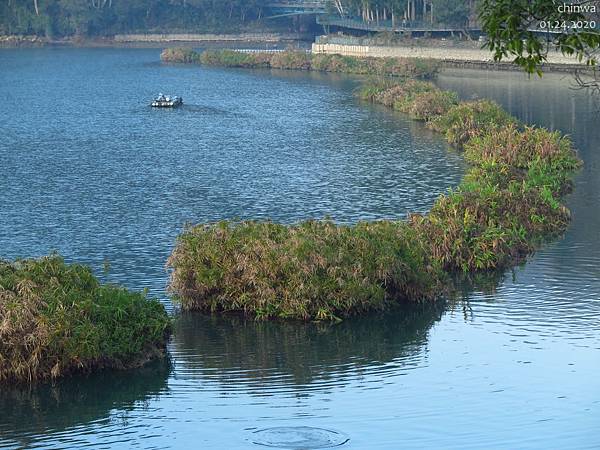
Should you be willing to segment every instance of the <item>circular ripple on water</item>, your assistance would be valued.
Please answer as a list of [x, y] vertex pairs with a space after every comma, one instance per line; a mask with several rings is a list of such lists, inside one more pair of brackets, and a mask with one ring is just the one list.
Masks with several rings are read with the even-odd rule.
[[335, 447], [340, 446], [349, 441], [349, 438], [343, 434], [335, 431], [319, 428], [303, 426], [297, 427], [277, 427], [254, 431], [252, 439], [253, 443], [267, 447], [287, 449], [318, 449]]

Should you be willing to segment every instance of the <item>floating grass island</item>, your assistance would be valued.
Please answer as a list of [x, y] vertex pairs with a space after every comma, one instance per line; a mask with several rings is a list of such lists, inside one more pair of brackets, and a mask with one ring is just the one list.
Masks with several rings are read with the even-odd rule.
[[52, 379], [75, 372], [86, 372], [102, 368], [126, 368], [139, 367], [150, 360], [164, 355], [166, 343], [171, 330], [171, 321], [159, 300], [148, 299], [145, 294], [131, 292], [122, 287], [100, 284], [88, 267], [76, 264], [66, 264], [61, 257], [53, 255], [35, 260], [0, 261], [0, 381], [32, 382], [37, 380]]
[[[236, 311], [262, 318], [277, 318], [311, 320], [336, 320], [370, 310], [380, 310], [397, 303], [432, 301], [451, 291], [453, 274], [501, 270], [521, 262], [544, 242], [563, 234], [570, 221], [569, 210], [559, 202], [572, 188], [571, 177], [581, 164], [568, 138], [559, 133], [522, 124], [489, 99], [461, 103], [455, 93], [441, 90], [429, 82], [414, 80], [395, 81], [389, 79], [366, 84], [356, 93], [360, 98], [391, 107], [424, 122], [426, 126], [443, 134], [448, 142], [462, 150], [471, 167], [458, 187], [439, 197], [427, 215], [413, 214], [404, 221], [361, 222], [353, 226], [338, 225], [330, 221], [308, 221], [289, 226], [257, 221], [224, 221], [187, 227], [179, 237], [167, 264], [172, 268], [170, 289], [184, 310], [220, 312]], [[204, 59], [211, 61], [215, 56], [210, 52]], [[220, 51], [218, 61], [223, 61], [225, 53]], [[308, 54], [304, 60], [314, 62]]]
[[318, 54], [313, 54], [299, 51], [267, 52], [248, 53], [230, 50], [208, 50], [200, 53], [188, 48], [167, 48], [161, 52], [161, 61], [172, 63], [194, 63], [212, 66], [217, 66], [235, 68], [265, 68], [289, 70], [301, 70], [352, 74], [390, 76], [420, 78], [430, 78], [438, 72], [441, 63], [434, 60], [411, 58], [377, 58], [367, 57], [361, 58], [349, 56]]

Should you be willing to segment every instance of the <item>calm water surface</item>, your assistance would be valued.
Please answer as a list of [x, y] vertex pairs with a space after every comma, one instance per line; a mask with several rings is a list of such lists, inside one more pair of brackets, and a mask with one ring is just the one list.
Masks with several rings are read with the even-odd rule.
[[[575, 220], [564, 238], [545, 247], [524, 267], [465, 289], [463, 302], [349, 320], [337, 325], [248, 321], [191, 314], [178, 315], [168, 360], [137, 371], [80, 377], [26, 391], [3, 386], [0, 392], [0, 448], [258, 448], [254, 432], [271, 427], [317, 427], [337, 431], [350, 439], [342, 448], [368, 449], [425, 448], [600, 448], [600, 161], [600, 117], [584, 93], [571, 91], [560, 75], [529, 81], [519, 74], [448, 71], [438, 79], [442, 87], [457, 90], [463, 98], [492, 97], [523, 120], [570, 133], [586, 165], [577, 178], [575, 193], [567, 199]], [[409, 211], [426, 211], [440, 193], [459, 182], [465, 168], [462, 158], [419, 124], [379, 108], [357, 102], [352, 95], [356, 79], [301, 73], [212, 69], [158, 65], [158, 50], [94, 49], [0, 50], [0, 258], [36, 256], [58, 249], [68, 260], [90, 263], [101, 277], [136, 289], [147, 288], [173, 310], [165, 291], [165, 262], [184, 223], [234, 218], [270, 219], [290, 223], [306, 218], [330, 216], [343, 223], [403, 216]], [[183, 96], [187, 104], [179, 110], [152, 110], [145, 105], [158, 90]], [[104, 260], [111, 262], [108, 276], [101, 273]]]

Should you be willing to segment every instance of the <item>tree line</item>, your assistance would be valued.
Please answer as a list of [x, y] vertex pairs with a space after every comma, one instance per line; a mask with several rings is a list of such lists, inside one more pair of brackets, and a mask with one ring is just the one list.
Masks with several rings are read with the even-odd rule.
[[194, 32], [217, 31], [234, 31], [260, 19], [264, 16], [269, 0], [0, 0], [0, 34], [27, 34], [44, 35], [48, 37], [78, 35], [84, 36], [105, 35], [138, 31], [179, 31]]
[[459, 27], [464, 27], [476, 21], [478, 0], [328, 0], [329, 8], [342, 16], [351, 17], [359, 17], [368, 22], [390, 21], [394, 26], [401, 23], [418, 22], [428, 24], [441, 24]]
[[[218, 31], [235, 31], [273, 14], [269, 7], [276, 0], [0, 0], [0, 34], [27, 34], [44, 35], [48, 37], [76, 35], [87, 36], [107, 35], [139, 31], [178, 31], [195, 32]], [[466, 26], [475, 19], [476, 0], [322, 0], [332, 14], [375, 22], [388, 21], [395, 25], [404, 22], [419, 22], [450, 25], [459, 27]], [[294, 24], [294, 19], [289, 17], [275, 21], [264, 21], [263, 26], [268, 27]]]

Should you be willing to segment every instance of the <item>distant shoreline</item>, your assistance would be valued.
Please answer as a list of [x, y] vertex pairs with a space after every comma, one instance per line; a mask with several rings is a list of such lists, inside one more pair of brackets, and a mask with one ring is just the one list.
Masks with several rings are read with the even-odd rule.
[[22, 48], [54, 46], [94, 47], [142, 48], [181, 45], [189, 46], [210, 43], [240, 43], [269, 44], [273, 45], [313, 40], [314, 36], [297, 33], [267, 33], [255, 32], [253, 33], [219, 34], [212, 33], [200, 34], [181, 33], [165, 34], [158, 33], [136, 34], [123, 34], [110, 37], [100, 37], [86, 38], [72, 37], [57, 39], [49, 39], [45, 37], [33, 36], [0, 35], [0, 48]]
[[[288, 46], [297, 47], [302, 41], [308, 49], [314, 36], [292, 33], [247, 32], [249, 33], [223, 34], [209, 33], [199, 34], [181, 33], [163, 34], [157, 33], [116, 35], [112, 37], [82, 38], [72, 37], [52, 40], [38, 36], [14, 36], [0, 35], [0, 48], [76, 47], [87, 48], [139, 48], [200, 47], [206, 45], [213, 47], [227, 47], [233, 44], [246, 45], [260, 49], [284, 48]], [[395, 45], [344, 45], [328, 43], [319, 43], [318, 37], [316, 42], [312, 44], [313, 53], [338, 54], [349, 56], [395, 57], [438, 60], [442, 67], [505, 71], [518, 71], [522, 69], [509, 61], [496, 62], [492, 60], [491, 54], [484, 53], [476, 42], [464, 43], [456, 47], [451, 43], [443, 41], [416, 41], [409, 45], [402, 43]], [[543, 67], [546, 72], [563, 72], [587, 71], [592, 70], [583, 64], [574, 64], [561, 55], [555, 53]]]

